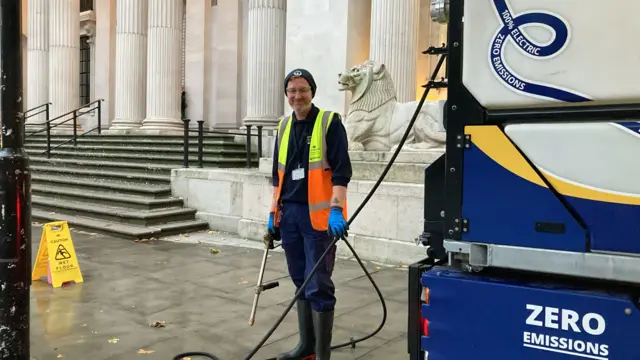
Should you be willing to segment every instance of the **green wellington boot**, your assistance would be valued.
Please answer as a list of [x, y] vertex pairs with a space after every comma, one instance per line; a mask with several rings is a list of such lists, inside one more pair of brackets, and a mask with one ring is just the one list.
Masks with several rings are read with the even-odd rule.
[[279, 360], [307, 360], [305, 359], [313, 360], [313, 356], [315, 351], [315, 339], [311, 306], [309, 301], [298, 299], [296, 303], [297, 308], [299, 332], [299, 341], [296, 347], [291, 351], [281, 354], [276, 358]]
[[331, 352], [332, 331], [334, 318], [334, 311], [322, 312], [318, 312], [312, 311], [312, 314], [316, 339], [316, 356], [315, 360], [330, 360]]

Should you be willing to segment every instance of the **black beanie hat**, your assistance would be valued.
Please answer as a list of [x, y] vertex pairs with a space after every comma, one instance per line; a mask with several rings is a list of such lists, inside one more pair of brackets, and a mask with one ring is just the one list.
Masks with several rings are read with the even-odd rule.
[[305, 69], [298, 68], [293, 70], [285, 77], [284, 84], [284, 91], [286, 97], [286, 88], [288, 83], [292, 77], [301, 77], [305, 79], [309, 84], [311, 88], [313, 98], [315, 96], [316, 88], [316, 84], [314, 79], [310, 72]]

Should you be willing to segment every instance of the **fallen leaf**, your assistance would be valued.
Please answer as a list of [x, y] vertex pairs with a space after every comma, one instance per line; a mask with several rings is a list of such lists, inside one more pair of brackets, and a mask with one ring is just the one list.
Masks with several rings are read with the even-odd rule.
[[110, 339], [109, 338], [108, 342], [114, 344], [118, 342], [119, 340], [119, 339], [114, 337]]
[[139, 349], [137, 353], [140, 354], [151, 354], [155, 352], [154, 350], [149, 350]]
[[221, 251], [218, 249], [214, 248], [210, 248], [210, 253], [213, 254], [219, 254]]
[[162, 328], [166, 327], [166, 322], [164, 321], [157, 321], [148, 325], [150, 326], [148, 327]]

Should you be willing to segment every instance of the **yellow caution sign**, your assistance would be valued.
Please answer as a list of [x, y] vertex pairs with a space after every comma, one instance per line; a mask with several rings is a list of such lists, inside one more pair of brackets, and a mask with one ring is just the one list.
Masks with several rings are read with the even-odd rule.
[[83, 279], [68, 226], [66, 221], [46, 223], [43, 229], [35, 265], [33, 269], [32, 280], [39, 280], [46, 276], [48, 279], [48, 283], [53, 285], [53, 288], [59, 288], [64, 284], [72, 281], [76, 283], [82, 283]]

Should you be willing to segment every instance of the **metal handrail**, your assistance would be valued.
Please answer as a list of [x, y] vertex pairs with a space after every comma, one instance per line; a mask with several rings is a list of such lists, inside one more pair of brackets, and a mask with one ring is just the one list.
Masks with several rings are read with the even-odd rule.
[[[63, 145], [73, 141], [74, 146], [77, 146], [77, 138], [97, 130], [98, 134], [101, 134], [102, 126], [102, 103], [103, 99], [98, 99], [78, 108], [48, 120], [44, 124], [46, 128], [30, 133], [29, 136], [34, 135], [46, 130], [47, 145], [46, 150], [43, 152], [49, 159], [51, 155], [51, 151]], [[73, 121], [73, 137], [70, 139], [62, 143], [57, 145], [53, 148], [51, 146], [51, 130], [70, 121]], [[85, 114], [95, 111], [98, 110], [97, 127], [79, 135], [77, 133], [78, 117]], [[52, 127], [51, 123], [56, 120], [69, 115], [73, 115], [71, 118], [55, 124]], [[91, 107], [85, 111], [79, 111], [86, 108]], [[96, 104], [98, 105], [92, 108]]]
[[[51, 102], [47, 102], [47, 103], [42, 104], [27, 110], [23, 112], [23, 115], [28, 113], [29, 112], [39, 108], [43, 107], [43, 106], [47, 108], [52, 104]], [[24, 116], [24, 119], [34, 116], [42, 112], [41, 110], [41, 112], [34, 114], [26, 116]]]
[[252, 164], [251, 137], [253, 136], [257, 136], [258, 144], [257, 154], [258, 158], [262, 157], [262, 125], [257, 125], [257, 134], [252, 134], [251, 131], [252, 125], [245, 125], [246, 129], [246, 134], [238, 133], [209, 130], [204, 131], [204, 120], [197, 120], [198, 126], [198, 130], [193, 130], [189, 128], [190, 119], [183, 119], [184, 128], [183, 143], [183, 168], [189, 168], [189, 141], [191, 132], [197, 132], [198, 144], [198, 167], [203, 169], [203, 143], [204, 133], [230, 135], [246, 135], [246, 167], [250, 168]]
[[[66, 113], [59, 115], [56, 117], [48, 121], [48, 122], [52, 122], [65, 116], [70, 115], [82, 109], [93, 105], [94, 104], [98, 103], [98, 108], [100, 107], [100, 103], [105, 100], [103, 99], [97, 99], [78, 108], [71, 110]], [[64, 122], [71, 120], [69, 119]]]
[[98, 130], [99, 134], [101, 130], [100, 131], [101, 126], [98, 126], [94, 128], [79, 135], [78, 135], [74, 138], [68, 140], [62, 143], [61, 143], [50, 149], [45, 150], [40, 154], [45, 154], [46, 152], [48, 159], [50, 156], [50, 152], [62, 146], [63, 145], [67, 144], [72, 141], [74, 142], [74, 146], [77, 146], [77, 138], [79, 138], [97, 130]]
[[[51, 102], [48, 102], [27, 110], [23, 114], [23, 135], [25, 140], [30, 136], [41, 132], [45, 130], [44, 128], [37, 131], [34, 131], [28, 134], [26, 132], [26, 119], [40, 114], [44, 112], [46, 114], [45, 119], [46, 117], [45, 123], [49, 121], [50, 113], [50, 108]], [[25, 114], [40, 108], [44, 106], [45, 109], [29, 115]]]
[[[50, 125], [52, 122], [66, 116], [76, 113], [80, 110], [98, 103], [97, 108], [92, 108], [85, 112], [76, 115], [83, 115], [87, 113], [91, 112], [97, 109], [99, 110], [98, 117], [98, 123], [100, 126], [101, 120], [101, 103], [105, 99], [98, 99], [85, 105], [58, 116], [52, 119], [49, 119], [49, 106], [51, 103], [40, 105], [41, 106], [46, 105], [47, 119], [44, 123], [42, 123], [45, 127], [39, 130], [31, 132], [27, 135], [25, 135], [25, 139], [29, 137], [40, 133], [46, 131], [48, 127], [51, 129], [75, 119], [75, 117], [66, 120], [56, 124], [53, 126]], [[34, 109], [30, 109], [29, 111]], [[32, 116], [37, 114], [33, 114]]]

